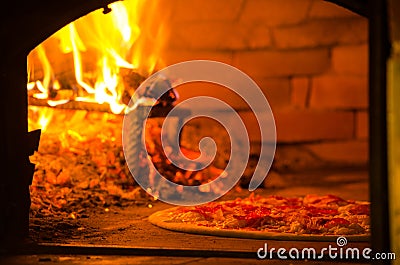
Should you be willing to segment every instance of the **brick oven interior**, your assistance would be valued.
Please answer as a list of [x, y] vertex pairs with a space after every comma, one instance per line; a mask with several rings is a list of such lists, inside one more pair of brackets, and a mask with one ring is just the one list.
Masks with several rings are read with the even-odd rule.
[[[301, 196], [307, 194], [331, 194], [355, 200], [370, 200], [370, 181], [369, 74], [369, 22], [364, 9], [356, 5], [342, 6], [323, 0], [301, 0], [279, 1], [266, 0], [190, 1], [175, 0], [171, 1], [153, 1], [154, 7], [140, 10], [146, 15], [159, 18], [146, 23], [150, 32], [162, 24], [167, 33], [146, 44], [151, 47], [162, 41], [157, 50], [157, 62], [151, 72], [179, 62], [198, 59], [219, 61], [234, 66], [248, 75], [257, 83], [268, 100], [274, 115], [277, 133], [276, 151], [272, 166], [263, 184], [254, 193], [264, 195]], [[16, 112], [5, 122], [10, 128], [23, 127], [12, 132], [2, 130], [2, 138], [12, 140], [3, 149], [11, 159], [4, 167], [6, 175], [13, 176], [18, 164], [28, 165], [20, 168], [19, 178], [20, 188], [14, 188], [8, 195], [6, 191], [13, 181], [4, 177], [2, 201], [29, 209], [29, 220], [22, 214], [5, 206], [4, 243], [22, 237], [26, 249], [17, 248], [17, 252], [26, 254], [9, 258], [6, 264], [36, 264], [45, 260], [57, 264], [62, 262], [93, 263], [99, 262], [166, 264], [173, 262], [189, 264], [230, 264], [234, 262], [252, 264], [255, 251], [264, 244], [264, 240], [231, 238], [177, 233], [158, 228], [146, 221], [149, 214], [172, 206], [149, 195], [135, 183], [125, 163], [121, 140], [123, 115], [112, 113], [105, 104], [70, 103], [53, 107], [47, 101], [32, 97], [33, 92], [21, 93], [8, 89], [3, 105], [8, 106], [4, 113]], [[222, 200], [249, 196], [247, 188], [260, 150], [260, 133], [251, 110], [242, 99], [222, 86], [205, 83], [193, 83], [177, 87], [179, 102], [197, 95], [206, 95], [220, 99], [231, 105], [241, 116], [249, 132], [251, 156], [245, 172], [235, 188], [221, 198]], [[35, 20], [45, 29], [37, 36], [27, 33], [28, 45], [6, 59], [12, 66], [14, 57], [23, 63], [27, 56], [36, 67], [31, 73], [39, 80], [44, 77], [37, 45], [42, 43], [48, 54], [57, 53], [58, 45], [47, 36], [74, 20], [96, 9], [107, 11], [107, 1], [88, 1], [87, 6], [73, 7], [76, 3], [71, 0], [71, 13], [47, 19], [60, 25], [43, 26], [47, 21]], [[193, 155], [198, 151], [198, 141], [205, 136], [212, 136], [218, 145], [218, 154], [211, 168], [203, 173], [204, 178], [210, 177], [224, 167], [229, 159], [229, 141], [223, 128], [208, 120], [196, 119], [187, 124], [181, 135], [182, 147]], [[156, 148], [152, 154], [154, 163], [175, 181], [186, 184], [185, 172], [177, 174], [168, 167]], [[69, 76], [73, 70], [67, 68], [74, 58], [69, 54], [63, 57], [50, 58], [51, 66]], [[4, 78], [10, 86], [26, 87], [26, 78], [16, 81], [25, 70], [26, 64], [17, 66], [16, 73]], [[322, 244], [315, 242], [270, 241], [273, 248], [292, 246], [321, 248]], [[161, 118], [152, 118], [147, 129], [151, 143], [157, 145]], [[357, 248], [370, 246], [370, 242], [350, 242]], [[132, 72], [127, 72], [128, 81], [140, 82]], [[23, 134], [41, 128], [40, 142], [35, 149], [39, 133]], [[26, 220], [16, 225], [10, 225], [10, 218]], [[33, 177], [28, 189], [26, 178], [30, 173]], [[15, 124], [18, 115], [27, 121]], [[7, 103], [7, 99], [18, 99], [14, 105]], [[30, 196], [30, 204], [19, 197]], [[24, 38], [12, 37], [15, 43]], [[149, 73], [140, 72], [141, 77], [147, 77]], [[22, 146], [17, 152], [12, 146]], [[28, 152], [30, 163], [24, 159]], [[24, 194], [17, 198], [12, 194]]]

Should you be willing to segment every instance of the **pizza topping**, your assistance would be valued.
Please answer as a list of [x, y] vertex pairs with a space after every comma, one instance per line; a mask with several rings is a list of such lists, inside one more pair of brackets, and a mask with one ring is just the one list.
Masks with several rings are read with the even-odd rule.
[[365, 204], [363, 205], [356, 205], [350, 209], [349, 210], [350, 213], [357, 215], [369, 215], [370, 213], [370, 209], [369, 205], [365, 205]]
[[304, 209], [306, 209], [306, 213], [311, 216], [319, 216], [330, 215], [334, 215], [338, 214], [338, 213], [337, 209], [322, 208], [318, 208], [314, 206], [309, 206]]
[[331, 219], [327, 222], [324, 224], [325, 229], [326, 228], [331, 228], [337, 226], [347, 226], [351, 223], [349, 221], [343, 218], [333, 218]]
[[169, 221], [189, 223], [202, 226], [213, 227], [219, 229], [235, 229], [265, 232], [280, 232], [298, 234], [345, 235], [349, 235], [364, 234], [369, 232], [369, 203], [346, 200], [336, 196], [332, 195], [319, 196], [315, 195], [308, 195], [304, 197], [292, 197], [272, 196], [264, 197], [251, 195], [247, 198], [241, 199], [240, 198], [230, 201], [211, 202], [200, 206], [186, 207], [181, 207], [173, 213]]

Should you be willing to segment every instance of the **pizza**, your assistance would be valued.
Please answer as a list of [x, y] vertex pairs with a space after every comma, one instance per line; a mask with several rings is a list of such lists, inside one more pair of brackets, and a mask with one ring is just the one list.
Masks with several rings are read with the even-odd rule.
[[175, 231], [199, 234], [247, 238], [287, 240], [310, 240], [327, 241], [342, 236], [357, 241], [369, 241], [370, 229], [370, 203], [366, 201], [347, 200], [334, 195], [308, 195], [300, 197], [286, 197], [273, 195], [263, 196], [252, 194], [248, 197], [231, 200], [210, 202], [199, 206], [182, 206], [174, 207], [153, 213], [149, 218], [150, 222], [156, 226]]

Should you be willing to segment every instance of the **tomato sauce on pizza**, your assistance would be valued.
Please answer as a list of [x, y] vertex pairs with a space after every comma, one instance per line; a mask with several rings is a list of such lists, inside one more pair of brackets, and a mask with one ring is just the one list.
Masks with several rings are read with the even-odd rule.
[[175, 207], [169, 210], [167, 217], [163, 222], [187, 224], [200, 227], [207, 227], [213, 229], [223, 230], [252, 231], [262, 233], [275, 233], [299, 235], [368, 235], [370, 232], [370, 203], [366, 201], [347, 200], [334, 195], [308, 195], [301, 197], [266, 196], [254, 195], [253, 194], [248, 197], [227, 201], [219, 201], [207, 203], [199, 206], [181, 207]]

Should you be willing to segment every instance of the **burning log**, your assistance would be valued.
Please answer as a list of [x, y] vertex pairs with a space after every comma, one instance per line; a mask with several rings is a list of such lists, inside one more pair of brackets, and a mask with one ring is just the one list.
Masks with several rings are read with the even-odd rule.
[[[65, 109], [76, 109], [105, 112], [109, 112], [112, 110], [110, 102], [99, 103], [99, 99], [96, 99], [96, 92], [93, 91], [94, 95], [89, 93], [77, 83], [73, 85], [70, 84], [71, 80], [74, 80], [74, 73], [72, 72], [65, 76], [66, 80], [59, 78], [62, 87], [55, 89], [51, 84], [48, 88], [40, 87], [42, 84], [32, 84], [32, 88], [28, 90], [28, 104], [31, 105], [38, 106], [55, 107]], [[118, 91], [118, 99], [116, 96], [111, 104], [128, 105], [131, 98], [135, 91], [145, 79], [145, 77], [137, 73], [131, 69], [121, 68], [120, 70], [121, 86], [121, 91]], [[119, 113], [123, 113], [123, 108], [121, 108]]]
[[[32, 97], [28, 97], [28, 101], [29, 105], [34, 106], [53, 108], [71, 110], [81, 110], [99, 112], [105, 112], [110, 113], [110, 107], [108, 103], [99, 104], [95, 102], [79, 101], [72, 101], [64, 102], [61, 104], [57, 104], [57, 102], [53, 102], [46, 99], [40, 99]], [[166, 117], [173, 107], [172, 105], [168, 105], [164, 106], [162, 104], [158, 104], [153, 106], [148, 117], [150, 118], [159, 117]], [[186, 117], [191, 112], [188, 110], [183, 110], [183, 109], [178, 112], [176, 112], [177, 116], [182, 117]], [[124, 115], [124, 113], [120, 113], [120, 115]]]
[[106, 112], [110, 112], [110, 108], [109, 104], [105, 103], [101, 104], [95, 102], [75, 101], [60, 101], [60, 103], [46, 99], [40, 99], [32, 97], [28, 97], [28, 104], [33, 106], [37, 106], [50, 107], [62, 109], [81, 110], [93, 111]]
[[[28, 104], [32, 106], [39, 106], [63, 109], [79, 110], [83, 110], [101, 112], [111, 112], [109, 103], [99, 103], [94, 100], [90, 100], [89, 98], [80, 99], [72, 89], [62, 89], [58, 90], [54, 90], [48, 91], [48, 98], [38, 98], [34, 96], [37, 91], [29, 91], [28, 96]], [[121, 102], [127, 106], [136, 90], [145, 79], [143, 76], [130, 69], [121, 68], [121, 76], [123, 81], [124, 87], [121, 97]], [[161, 97], [151, 109], [149, 116], [149, 118], [158, 117], [166, 117], [173, 107], [173, 103], [177, 98], [175, 92], [171, 89]], [[186, 117], [190, 113], [189, 110], [180, 110], [180, 112], [176, 112], [178, 117]], [[154, 97], [154, 91], [147, 90], [146, 94], [141, 96], [150, 98]], [[65, 95], [57, 97], [56, 93], [61, 93]], [[119, 114], [125, 114], [122, 110]], [[167, 86], [171, 86], [171, 84], [167, 84]]]

